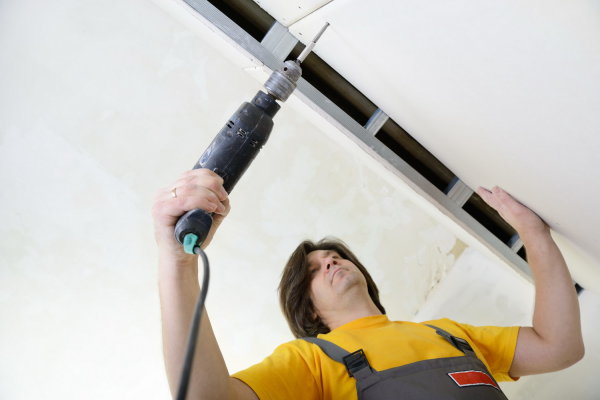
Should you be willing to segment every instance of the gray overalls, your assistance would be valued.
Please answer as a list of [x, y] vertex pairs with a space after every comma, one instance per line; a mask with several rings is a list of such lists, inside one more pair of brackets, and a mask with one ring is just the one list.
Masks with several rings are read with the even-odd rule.
[[455, 347], [464, 353], [464, 356], [440, 358], [420, 361], [402, 366], [380, 371], [373, 370], [361, 349], [351, 353], [332, 343], [323, 339], [308, 336], [303, 339], [319, 346], [323, 352], [332, 359], [345, 365], [350, 376], [355, 378], [358, 395], [358, 400], [389, 400], [393, 399], [420, 400], [470, 400], [507, 399], [483, 363], [478, 359], [469, 343], [465, 340], [454, 336], [446, 331], [432, 325], [428, 325]]

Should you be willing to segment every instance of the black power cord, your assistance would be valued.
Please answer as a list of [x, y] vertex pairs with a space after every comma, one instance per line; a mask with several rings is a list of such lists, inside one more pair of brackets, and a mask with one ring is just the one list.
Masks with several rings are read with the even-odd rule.
[[187, 393], [192, 367], [201, 319], [209, 283], [209, 261], [204, 251], [197, 245], [194, 249], [194, 254], [200, 255], [203, 262], [203, 278], [200, 293], [195, 308], [189, 335], [186, 353], [183, 367], [181, 375], [180, 382], [176, 399], [179, 400], [185, 400]]

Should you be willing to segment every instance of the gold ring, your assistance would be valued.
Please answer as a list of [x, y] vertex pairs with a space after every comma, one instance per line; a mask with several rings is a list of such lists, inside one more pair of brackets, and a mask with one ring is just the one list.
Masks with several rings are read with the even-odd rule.
[[176, 188], [174, 188], [170, 191], [172, 198], [177, 198]]

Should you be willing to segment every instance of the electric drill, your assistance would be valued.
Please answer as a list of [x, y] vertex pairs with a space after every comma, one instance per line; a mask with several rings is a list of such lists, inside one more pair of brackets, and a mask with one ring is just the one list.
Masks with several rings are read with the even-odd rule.
[[[296, 59], [286, 61], [282, 69], [274, 71], [264, 85], [267, 92], [259, 91], [250, 103], [246, 102], [242, 104], [216, 136], [195, 165], [193, 169], [209, 168], [223, 178], [225, 190], [229, 193], [244, 173], [268, 139], [273, 126], [273, 117], [281, 107], [276, 100], [283, 101], [287, 100], [296, 87], [296, 84], [302, 73], [300, 65], [304, 60], [329, 24], [327, 23]], [[211, 228], [212, 222], [212, 214], [200, 209], [195, 209], [189, 211], [179, 218], [175, 228], [176, 239], [183, 245], [186, 253], [194, 254], [197, 247], [201, 246]]]

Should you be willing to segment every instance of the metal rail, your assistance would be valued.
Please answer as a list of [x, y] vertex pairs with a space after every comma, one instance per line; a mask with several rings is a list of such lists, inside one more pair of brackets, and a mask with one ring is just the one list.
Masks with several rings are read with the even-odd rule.
[[[304, 79], [300, 78], [295, 94], [301, 98], [320, 113], [326, 115], [328, 120], [377, 161], [386, 167], [422, 197], [434, 205], [444, 214], [477, 239], [483, 243], [495, 254], [527, 280], [532, 281], [531, 273], [527, 264], [515, 251], [517, 244], [513, 241], [512, 248], [498, 238], [462, 208], [470, 189], [460, 182], [445, 193], [434, 185], [374, 136], [373, 132], [385, 117], [382, 113], [373, 116], [372, 123], [362, 126], [354, 119]], [[271, 70], [278, 70], [283, 64], [283, 54], [296, 44], [290, 37], [290, 33], [276, 22], [261, 43], [206, 0], [183, 0], [203, 18], [215, 28], [221, 31], [245, 53], [258, 60]]]

